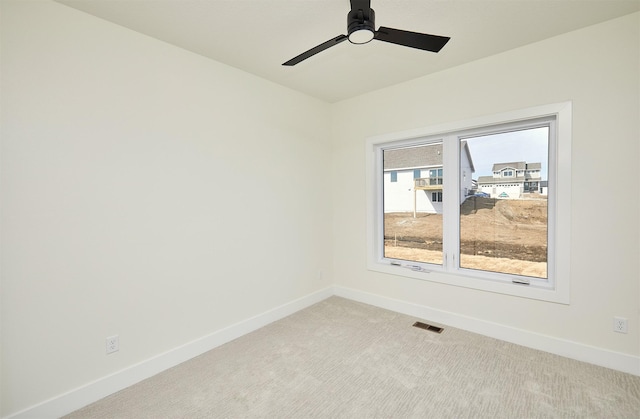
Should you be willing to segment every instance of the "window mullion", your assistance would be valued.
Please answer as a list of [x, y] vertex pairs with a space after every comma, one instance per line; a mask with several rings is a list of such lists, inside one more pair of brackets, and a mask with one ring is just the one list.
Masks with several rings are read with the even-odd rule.
[[443, 262], [443, 267], [448, 271], [456, 270], [459, 259], [459, 225], [458, 221], [459, 217], [459, 186], [460, 182], [459, 177], [459, 148], [456, 136], [450, 135], [443, 138], [443, 248], [445, 258]]

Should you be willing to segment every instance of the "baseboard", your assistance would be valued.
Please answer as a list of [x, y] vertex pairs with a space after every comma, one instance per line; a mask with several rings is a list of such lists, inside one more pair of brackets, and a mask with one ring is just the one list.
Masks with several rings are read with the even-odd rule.
[[445, 325], [462, 329], [494, 338], [589, 363], [640, 376], [640, 357], [628, 355], [510, 327], [420, 305], [348, 288], [336, 286], [318, 291], [275, 308], [225, 328], [100, 379], [11, 415], [6, 419], [58, 418], [150, 377], [228, 342], [310, 306], [334, 295]]
[[415, 317], [480, 334], [527, 347], [544, 351], [577, 360], [640, 376], [640, 357], [625, 354], [536, 333], [441, 310], [348, 288], [336, 286], [333, 291], [335, 295]]
[[61, 395], [45, 401], [36, 405], [8, 416], [7, 419], [28, 419], [58, 418], [150, 377], [237, 338], [267, 325], [321, 301], [333, 295], [333, 287], [329, 287], [269, 310], [263, 313], [230, 326], [139, 363]]

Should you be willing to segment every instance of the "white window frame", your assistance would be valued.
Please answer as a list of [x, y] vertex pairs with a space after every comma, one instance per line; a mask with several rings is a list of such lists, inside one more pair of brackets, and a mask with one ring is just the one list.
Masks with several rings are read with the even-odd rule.
[[[367, 268], [377, 272], [527, 298], [566, 304], [570, 304], [571, 174], [571, 132], [572, 102], [564, 102], [480, 117], [472, 119], [372, 137], [366, 140], [367, 196]], [[456, 267], [458, 263], [453, 257], [459, 252], [459, 206], [457, 200], [443, 201], [443, 209], [446, 219], [442, 234], [457, 240], [447, 240], [447, 246], [443, 250], [444, 260], [442, 265], [395, 260], [384, 257], [382, 149], [444, 139], [448, 149], [444, 150], [445, 167], [457, 168], [456, 173], [450, 176], [444, 186], [443, 195], [455, 196], [459, 195], [459, 140], [490, 129], [494, 133], [508, 131], [523, 124], [535, 125], [549, 117], [556, 118], [551, 124], [549, 148], [548, 245], [547, 280], [530, 279], [526, 285], [517, 276]], [[455, 136], [457, 141], [445, 138]]]

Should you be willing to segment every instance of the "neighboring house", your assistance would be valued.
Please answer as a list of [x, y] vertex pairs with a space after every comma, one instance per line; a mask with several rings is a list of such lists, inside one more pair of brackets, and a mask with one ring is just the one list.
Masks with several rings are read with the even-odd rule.
[[514, 199], [521, 198], [530, 193], [546, 193], [546, 189], [542, 185], [546, 186], [546, 181], [542, 181], [541, 176], [541, 163], [511, 162], [507, 163], [498, 163], [493, 165], [493, 176], [480, 176], [477, 182], [479, 191], [487, 193], [493, 198], [499, 198]]
[[540, 184], [540, 193], [545, 196], [548, 195], [548, 181], [541, 181]]
[[[442, 143], [435, 143], [413, 147], [384, 150], [384, 212], [409, 212], [442, 213], [443, 187], [443, 172]], [[461, 144], [460, 163], [460, 202], [475, 190], [472, 175], [475, 170], [467, 143], [464, 140]]]

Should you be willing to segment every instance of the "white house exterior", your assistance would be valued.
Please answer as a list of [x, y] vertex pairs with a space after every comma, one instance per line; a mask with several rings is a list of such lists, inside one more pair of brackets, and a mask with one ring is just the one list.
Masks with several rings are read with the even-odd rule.
[[[384, 212], [405, 212], [442, 213], [443, 185], [443, 173], [442, 142], [407, 148], [384, 150]], [[460, 163], [461, 178], [460, 197], [461, 203], [467, 195], [473, 193], [474, 182], [472, 178], [474, 167], [466, 141], [462, 141], [461, 144]]]
[[546, 188], [542, 187], [547, 185], [541, 179], [541, 163], [511, 162], [507, 163], [498, 163], [493, 165], [493, 176], [480, 176], [477, 182], [479, 191], [489, 194], [492, 198], [515, 199], [524, 198], [526, 194], [537, 193], [546, 193]]

